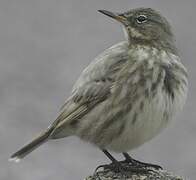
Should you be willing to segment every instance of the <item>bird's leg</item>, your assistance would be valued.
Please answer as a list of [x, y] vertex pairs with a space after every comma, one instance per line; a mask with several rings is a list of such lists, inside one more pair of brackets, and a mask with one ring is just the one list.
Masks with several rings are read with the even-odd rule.
[[[107, 150], [103, 149], [102, 150], [104, 153], [112, 162], [111, 164], [101, 165], [97, 167], [94, 173], [98, 175], [99, 175], [99, 171], [98, 170], [99, 168], [103, 168], [105, 172], [106, 171], [112, 171], [116, 173], [120, 173], [122, 177], [122, 178], [126, 178], [128, 173], [132, 172], [133, 173], [144, 173], [144, 174], [148, 172], [148, 170], [141, 167], [144, 167], [144, 165], [138, 165], [139, 163], [140, 162], [133, 159], [126, 153], [126, 160], [124, 161], [117, 161]], [[130, 162], [130, 160], [133, 160], [130, 166]], [[134, 165], [133, 163], [134, 161]], [[137, 161], [137, 165], [136, 163]]]
[[115, 163], [118, 162], [107, 150], [103, 149], [102, 148], [103, 153], [113, 162], [111, 163]]
[[162, 167], [158, 165], [148, 163], [142, 162], [139, 161], [132, 158], [128, 153], [124, 152], [122, 153], [125, 158], [125, 162], [130, 163], [134, 166], [142, 167], [146, 168], [144, 167], [152, 167], [156, 169], [162, 169]]
[[107, 150], [103, 149], [102, 148], [103, 153], [113, 162], [111, 164], [103, 165], [98, 166], [95, 171], [96, 172], [99, 168], [103, 168], [105, 171], [105, 169], [109, 169], [114, 171], [118, 173], [119, 172], [123, 173], [122, 174], [126, 171], [123, 170], [123, 167], [120, 162], [115, 159]]

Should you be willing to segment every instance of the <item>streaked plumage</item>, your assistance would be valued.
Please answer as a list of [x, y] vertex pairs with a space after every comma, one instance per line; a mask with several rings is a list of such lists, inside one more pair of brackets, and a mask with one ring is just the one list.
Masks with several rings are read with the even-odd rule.
[[[32, 146], [32, 144], [28, 145], [23, 149], [14, 154], [11, 158], [22, 158], [30, 152], [36, 147], [47, 140], [60, 138], [75, 135], [86, 141], [90, 142], [102, 149], [106, 149], [118, 152], [126, 152], [141, 145], [152, 138], [164, 129], [173, 118], [182, 108], [186, 99], [188, 85], [186, 69], [181, 62], [177, 52], [169, 24], [162, 16], [152, 9], [143, 8], [130, 11], [127, 13], [119, 14], [120, 20], [124, 25], [128, 37], [127, 41], [119, 43], [106, 50], [100, 55], [84, 70], [73, 88], [72, 93], [62, 108], [60, 114], [54, 123], [48, 128], [46, 132], [33, 142], [37, 142]], [[144, 14], [155, 21], [146, 25], [142, 27], [130, 25], [132, 16], [137, 18], [139, 13]], [[153, 25], [161, 32], [151, 31]], [[123, 22], [125, 18], [130, 21]], [[104, 11], [108, 16], [108, 12]], [[157, 35], [156, 39], [154, 35]]]

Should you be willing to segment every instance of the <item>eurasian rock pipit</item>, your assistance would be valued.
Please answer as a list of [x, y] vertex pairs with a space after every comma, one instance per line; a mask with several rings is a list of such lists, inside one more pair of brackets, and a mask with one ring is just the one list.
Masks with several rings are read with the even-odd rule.
[[106, 50], [101, 54], [84, 70], [73, 88], [71, 95], [63, 106], [60, 114], [54, 122], [42, 133], [30, 143], [11, 156], [11, 160], [17, 161], [24, 157], [40, 145], [48, 140], [61, 138], [74, 135], [97, 146], [114, 162], [116, 161], [107, 150], [123, 153], [127, 161], [136, 162], [126, 152], [139, 146], [148, 141], [164, 129], [173, 118], [182, 108], [185, 102], [188, 88], [187, 71], [181, 62], [177, 52], [173, 35], [168, 21], [156, 11], [150, 8], [137, 8], [124, 13], [114, 13], [100, 9], [100, 12], [120, 22], [123, 26], [126, 40], [117, 44]]

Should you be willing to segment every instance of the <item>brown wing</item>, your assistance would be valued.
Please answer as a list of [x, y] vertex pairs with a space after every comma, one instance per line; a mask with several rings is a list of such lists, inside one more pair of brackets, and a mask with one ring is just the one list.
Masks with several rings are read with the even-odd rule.
[[111, 81], [107, 81], [100, 80], [102, 81], [95, 81], [85, 85], [85, 88], [84, 86], [80, 88], [75, 92], [73, 94], [66, 103], [60, 113], [60, 114], [54, 122], [49, 128], [53, 128], [53, 132], [50, 134], [54, 134], [62, 130], [70, 122], [80, 118], [90, 111], [94, 106], [103, 101], [107, 99], [108, 96], [110, 96], [110, 90], [112, 83]]
[[69, 123], [74, 120], [82, 117], [87, 113], [99, 103], [105, 101], [111, 94], [111, 89], [115, 81], [117, 75], [127, 61], [127, 54], [125, 53], [124, 44], [123, 47], [120, 43], [119, 47], [116, 47], [117, 51], [113, 49], [109, 49], [110, 52], [106, 52], [100, 57], [99, 61], [92, 62], [83, 72], [78, 80], [75, 85], [71, 96], [63, 106], [60, 114], [54, 122], [49, 128], [52, 128], [54, 134], [56, 130], [58, 132], [62, 129]]

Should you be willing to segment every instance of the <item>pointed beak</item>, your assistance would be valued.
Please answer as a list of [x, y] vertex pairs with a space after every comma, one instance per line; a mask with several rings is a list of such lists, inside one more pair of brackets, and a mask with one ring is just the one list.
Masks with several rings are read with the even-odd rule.
[[126, 20], [126, 16], [125, 18], [122, 14], [119, 13], [116, 13], [105, 10], [97, 10], [103, 14], [108, 16], [124, 24], [125, 24]]

